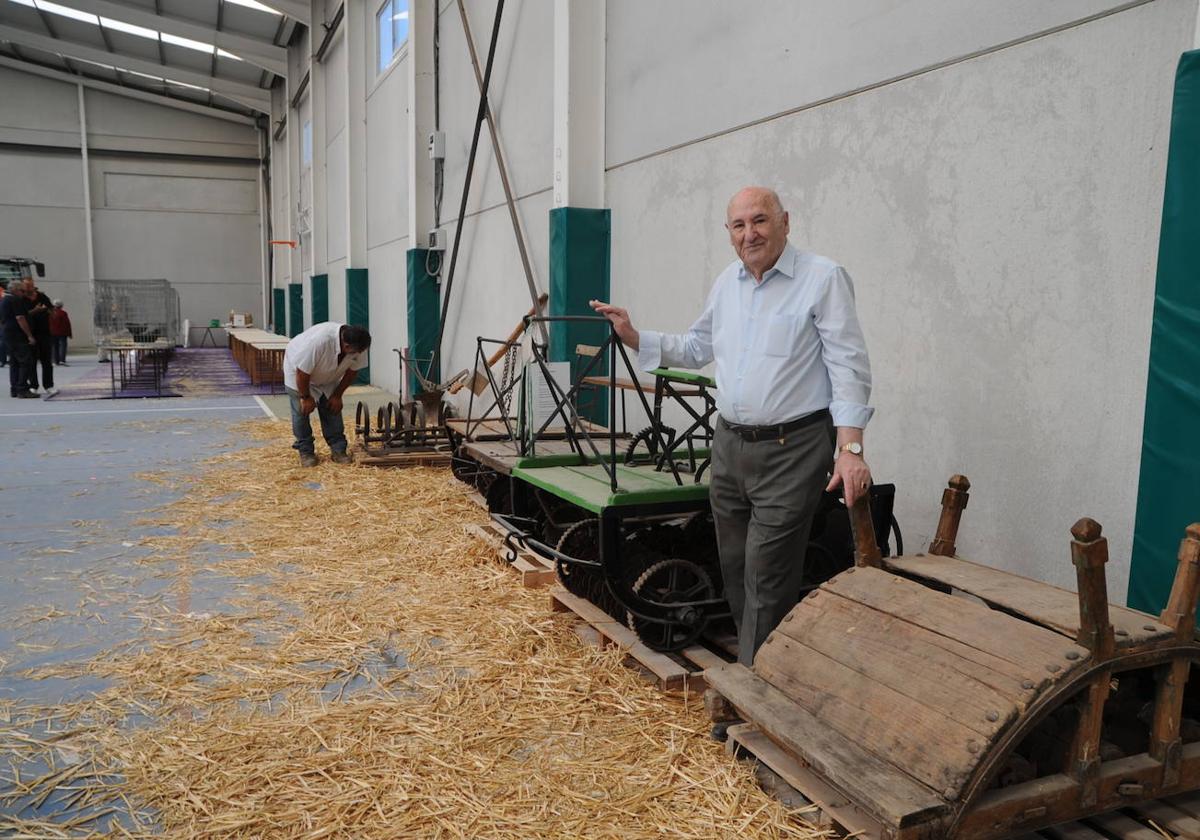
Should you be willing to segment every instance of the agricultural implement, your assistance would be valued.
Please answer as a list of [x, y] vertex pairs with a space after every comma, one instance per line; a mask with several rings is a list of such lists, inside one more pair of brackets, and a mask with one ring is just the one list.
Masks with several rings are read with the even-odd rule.
[[762, 646], [751, 668], [732, 663], [705, 672], [713, 692], [714, 719], [736, 714], [752, 724], [799, 769], [802, 790], [837, 821], [865, 836], [891, 840], [1016, 837], [1053, 825], [1052, 836], [1102, 836], [1081, 827], [1072, 835], [1058, 825], [1116, 809], [1154, 809], [1154, 799], [1200, 789], [1200, 687], [1191, 665], [1200, 655], [1194, 626], [1200, 583], [1200, 525], [1190, 525], [1180, 548], [1177, 573], [1166, 609], [1157, 617], [1108, 603], [1104, 571], [1108, 550], [1099, 524], [1085, 517], [1070, 530], [1079, 594], [956, 557], [955, 540], [970, 483], [955, 475], [944, 494], [940, 522], [928, 552], [883, 559], [871, 543], [867, 504], [852, 511], [857, 548], [855, 566], [829, 579], [796, 606]]
[[[511, 533], [509, 539], [552, 560], [562, 586], [628, 624], [651, 649], [674, 651], [694, 643], [715, 623], [730, 616], [722, 592], [707, 480], [714, 411], [713, 380], [698, 374], [661, 369], [654, 371], [653, 403], [642, 386], [632, 390], [651, 424], [618, 447], [618, 438], [603, 429], [595, 435], [574, 408], [581, 389], [590, 382], [604, 381], [610, 395], [619, 393], [617, 370], [625, 370], [629, 382], [639, 382], [630, 358], [609, 325], [608, 336], [569, 386], [560, 385], [551, 374], [543, 347], [534, 342], [527, 377], [542, 376], [553, 396], [553, 409], [539, 427], [515, 430], [518, 455], [504, 481], [510, 486], [503, 498], [512, 511], [492, 509], [493, 517]], [[838, 501], [829, 495], [822, 504], [810, 553], [808, 590], [850, 563], [849, 528], [839, 528]], [[886, 545], [891, 523], [891, 485], [876, 488], [876, 543]], [[562, 430], [564, 451], [545, 452], [538, 441], [551, 425]], [[687, 423], [678, 433], [663, 422], [664, 407], [674, 404]], [[609, 399], [609, 430], [617, 427], [617, 400]], [[587, 316], [560, 316], [544, 320], [609, 321]], [[607, 374], [592, 374], [607, 359]], [[501, 496], [492, 488], [489, 503]]]

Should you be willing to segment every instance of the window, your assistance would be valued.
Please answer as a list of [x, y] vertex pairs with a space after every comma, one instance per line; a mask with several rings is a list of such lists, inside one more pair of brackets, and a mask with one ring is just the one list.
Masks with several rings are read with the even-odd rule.
[[409, 24], [408, 0], [386, 0], [377, 14], [378, 56], [377, 70], [381, 72], [387, 69], [399, 49], [407, 41]]

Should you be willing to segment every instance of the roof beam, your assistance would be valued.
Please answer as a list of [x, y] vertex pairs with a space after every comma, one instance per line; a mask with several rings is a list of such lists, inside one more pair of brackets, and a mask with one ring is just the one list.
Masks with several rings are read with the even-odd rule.
[[263, 5], [281, 14], [289, 17], [311, 27], [311, 7], [308, 0], [257, 0]]
[[86, 87], [117, 95], [226, 120], [246, 125], [255, 125], [254, 118], [219, 108], [212, 107], [143, 90], [107, 82], [50, 68], [31, 62], [0, 56], [0, 66], [72, 84], [81, 84]]
[[265, 114], [270, 114], [270, 92], [252, 85], [213, 77], [167, 65], [163, 65], [119, 53], [113, 53], [68, 41], [44, 36], [11, 26], [0, 25], [0, 40], [6, 40], [44, 51], [116, 67], [210, 89], [216, 93]]
[[207, 43], [212, 43], [254, 65], [286, 78], [287, 72], [287, 59], [286, 48], [277, 46], [270, 42], [235, 33], [220, 30], [198, 23], [157, 13], [143, 7], [134, 7], [112, 0], [58, 0], [63, 4], [80, 11], [94, 14], [122, 22], [155, 30], [164, 33]]

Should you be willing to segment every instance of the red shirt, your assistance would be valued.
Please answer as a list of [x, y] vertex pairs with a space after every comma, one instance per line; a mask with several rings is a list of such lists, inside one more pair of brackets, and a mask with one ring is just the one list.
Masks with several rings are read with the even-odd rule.
[[70, 320], [68, 315], [65, 309], [57, 308], [53, 308], [49, 314], [49, 326], [50, 334], [55, 337], [73, 337]]

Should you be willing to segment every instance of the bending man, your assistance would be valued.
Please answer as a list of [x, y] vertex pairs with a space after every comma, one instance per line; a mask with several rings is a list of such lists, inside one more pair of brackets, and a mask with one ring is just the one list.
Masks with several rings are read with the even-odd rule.
[[360, 370], [367, 365], [367, 352], [371, 343], [371, 336], [365, 328], [325, 321], [314, 326], [291, 339], [284, 354], [283, 370], [285, 387], [290, 397], [292, 427], [295, 440], [292, 447], [298, 451], [301, 465], [307, 467], [318, 465], [310, 416], [315, 409], [318, 413], [323, 436], [331, 451], [331, 459], [336, 463], [350, 463], [342, 415], [342, 396]]
[[710, 499], [715, 520], [725, 592], [739, 633], [739, 661], [749, 667], [758, 648], [798, 600], [811, 521], [822, 491], [842, 488], [848, 506], [867, 490], [872, 479], [862, 450], [863, 430], [874, 410], [867, 405], [871, 386], [868, 357], [855, 310], [852, 284], [844, 268], [824, 257], [797, 249], [788, 242], [789, 218], [774, 190], [753, 186], [739, 191], [728, 204], [726, 229], [738, 258], [717, 276], [701, 317], [682, 336], [635, 329], [624, 309], [593, 300], [593, 308], [610, 319], [619, 338], [637, 352], [641, 369], [663, 366], [698, 368], [715, 361], [718, 412], [711, 464]]

